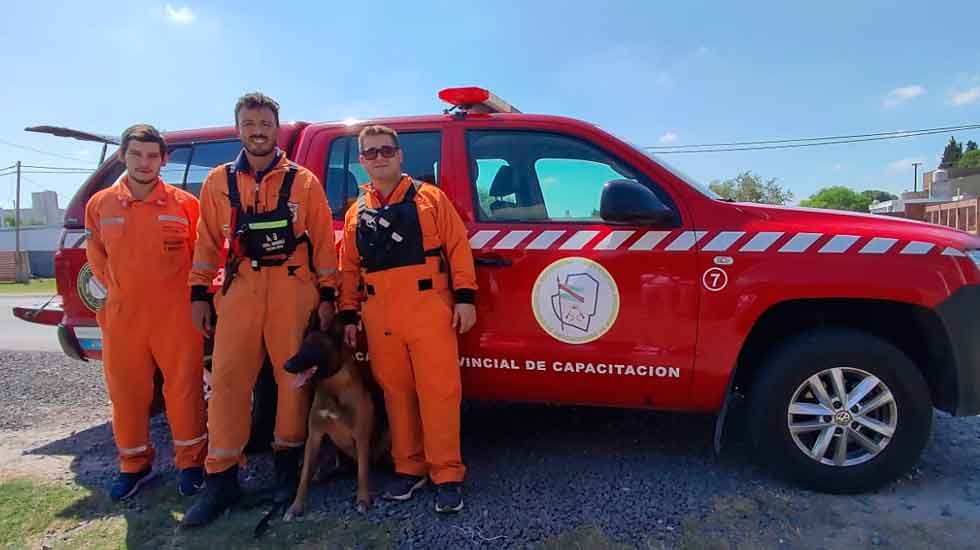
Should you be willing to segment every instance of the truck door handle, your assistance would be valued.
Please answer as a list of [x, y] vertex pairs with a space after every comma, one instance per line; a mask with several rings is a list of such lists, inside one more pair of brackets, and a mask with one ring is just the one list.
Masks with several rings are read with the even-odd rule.
[[475, 257], [475, 264], [490, 267], [504, 267], [512, 265], [512, 261], [510, 259], [497, 255], [486, 255], [484, 256], [479, 256]]

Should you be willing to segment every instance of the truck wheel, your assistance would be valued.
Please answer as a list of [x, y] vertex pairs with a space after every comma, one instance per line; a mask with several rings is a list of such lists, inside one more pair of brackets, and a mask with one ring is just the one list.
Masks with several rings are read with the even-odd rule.
[[928, 387], [921, 373], [906, 355], [890, 343], [867, 333], [844, 329], [822, 329], [806, 333], [789, 341], [770, 354], [750, 391], [750, 425], [752, 443], [759, 456], [782, 474], [814, 490], [832, 493], [854, 493], [872, 490], [897, 479], [916, 464], [930, 436], [933, 414]]

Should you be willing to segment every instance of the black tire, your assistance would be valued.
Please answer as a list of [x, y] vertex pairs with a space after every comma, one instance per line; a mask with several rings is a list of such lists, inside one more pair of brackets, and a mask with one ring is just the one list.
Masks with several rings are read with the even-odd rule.
[[[931, 433], [933, 414], [931, 399], [925, 379], [912, 361], [900, 350], [886, 341], [867, 333], [846, 329], [818, 329], [800, 335], [782, 345], [768, 356], [750, 390], [749, 424], [752, 444], [758, 456], [783, 475], [811, 489], [823, 492], [844, 494], [870, 491], [893, 481], [910, 470], [918, 461]], [[842, 466], [822, 463], [803, 451], [794, 440], [788, 425], [789, 406], [797, 390], [812, 376], [834, 367], [859, 369], [876, 377], [889, 389], [894, 399], [896, 424], [890, 441], [876, 454], [868, 453], [869, 459], [862, 463]], [[838, 427], [834, 433], [841, 434], [847, 427]], [[839, 441], [840, 435], [833, 435], [832, 443]], [[833, 422], [838, 417], [830, 415], [829, 421]]]

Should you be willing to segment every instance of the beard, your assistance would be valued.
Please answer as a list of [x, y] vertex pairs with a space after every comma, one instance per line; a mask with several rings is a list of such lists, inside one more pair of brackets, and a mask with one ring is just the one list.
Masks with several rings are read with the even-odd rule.
[[247, 139], [243, 144], [246, 151], [250, 154], [259, 157], [263, 157], [272, 153], [275, 149], [277, 145], [276, 141], [272, 139], [268, 139], [265, 144], [258, 144], [250, 143]]
[[134, 182], [141, 185], [146, 185], [151, 184], [156, 182], [159, 174], [155, 174], [151, 176], [147, 176], [147, 179], [143, 179], [139, 176], [135, 174], [129, 174], [129, 179]]

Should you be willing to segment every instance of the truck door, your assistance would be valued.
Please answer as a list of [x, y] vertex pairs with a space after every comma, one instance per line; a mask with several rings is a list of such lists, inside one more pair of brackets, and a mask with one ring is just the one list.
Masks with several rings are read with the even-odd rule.
[[[468, 128], [465, 132], [465, 150], [475, 217], [468, 230], [478, 272], [478, 322], [475, 330], [463, 337], [461, 350], [465, 392], [468, 397], [570, 402], [666, 408], [683, 406], [692, 378], [697, 319], [696, 241], [700, 238], [667, 192], [644, 174], [588, 140], [554, 131]], [[613, 225], [600, 218], [600, 200], [607, 181], [626, 179], [644, 185], [677, 214], [672, 222], [661, 225]]]

